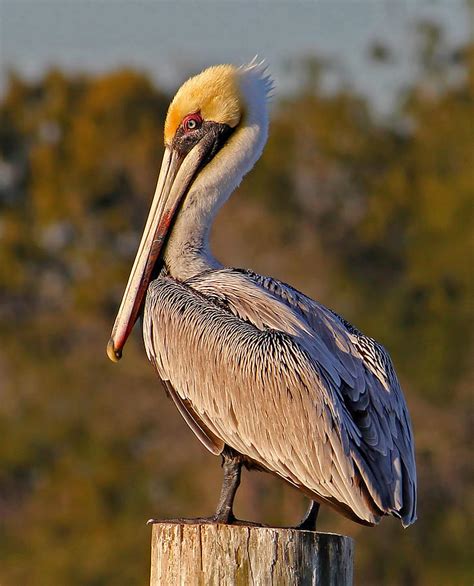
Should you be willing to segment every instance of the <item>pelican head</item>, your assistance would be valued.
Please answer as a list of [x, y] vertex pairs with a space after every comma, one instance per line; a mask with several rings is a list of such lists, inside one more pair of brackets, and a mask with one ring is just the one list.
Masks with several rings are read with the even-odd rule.
[[107, 348], [108, 357], [115, 362], [121, 358], [123, 348], [140, 312], [152, 273], [156, 274], [178, 213], [186, 204], [190, 192], [200, 198], [205, 191], [212, 192], [217, 202], [227, 198], [260, 155], [266, 140], [268, 123], [267, 100], [273, 84], [264, 66], [254, 61], [246, 66], [220, 65], [211, 67], [186, 81], [178, 91], [170, 105], [165, 122], [164, 135], [165, 150], [155, 193], [143, 234]]

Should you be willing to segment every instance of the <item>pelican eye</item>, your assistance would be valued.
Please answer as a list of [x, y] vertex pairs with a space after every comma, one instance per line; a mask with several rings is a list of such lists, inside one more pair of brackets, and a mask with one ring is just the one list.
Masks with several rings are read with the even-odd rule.
[[185, 117], [182, 123], [182, 126], [185, 132], [190, 132], [195, 130], [201, 127], [203, 121], [201, 116], [197, 113], [191, 114]]

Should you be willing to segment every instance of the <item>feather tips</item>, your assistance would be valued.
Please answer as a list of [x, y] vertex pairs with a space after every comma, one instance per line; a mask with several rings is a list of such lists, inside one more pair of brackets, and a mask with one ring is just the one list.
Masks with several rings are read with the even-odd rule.
[[206, 272], [182, 284], [162, 276], [151, 284], [146, 304], [144, 322], [145, 346], [161, 377], [169, 379], [182, 400], [189, 402], [200, 421], [215, 437], [302, 489], [363, 523], [376, 524], [384, 513], [401, 516], [405, 526], [415, 520], [416, 486], [412, 436], [405, 404], [397, 380], [387, 381], [367, 363], [352, 334], [337, 316], [283, 283], [244, 271], [223, 269]]

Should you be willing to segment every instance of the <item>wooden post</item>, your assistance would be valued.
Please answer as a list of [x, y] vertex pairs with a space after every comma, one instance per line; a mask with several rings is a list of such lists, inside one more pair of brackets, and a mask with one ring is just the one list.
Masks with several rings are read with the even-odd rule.
[[341, 535], [284, 529], [221, 525], [162, 523], [153, 524], [152, 533], [151, 564], [151, 586], [270, 586], [351, 586], [353, 571], [353, 539]]

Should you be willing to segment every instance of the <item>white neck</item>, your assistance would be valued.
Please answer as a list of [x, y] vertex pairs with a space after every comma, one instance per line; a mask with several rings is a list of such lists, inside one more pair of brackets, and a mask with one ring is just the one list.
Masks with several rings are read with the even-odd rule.
[[171, 276], [179, 280], [185, 280], [206, 270], [219, 268], [223, 266], [212, 256], [209, 246], [209, 234], [215, 215], [239, 184], [244, 176], [253, 166], [260, 156], [267, 138], [268, 128], [268, 117], [266, 103], [266, 95], [261, 96], [261, 87], [256, 86], [257, 78], [242, 75], [241, 88], [248, 109], [243, 119], [229, 140], [196, 178], [177, 217], [167, 244], [164, 256], [165, 264]]

